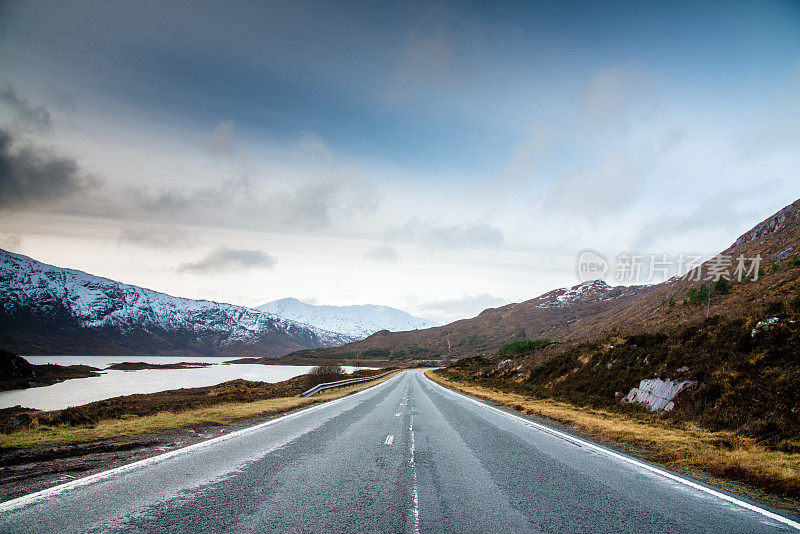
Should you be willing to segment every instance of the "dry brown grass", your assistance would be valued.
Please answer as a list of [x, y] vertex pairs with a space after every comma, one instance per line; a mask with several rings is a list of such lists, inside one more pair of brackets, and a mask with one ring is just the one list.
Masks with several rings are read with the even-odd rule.
[[302, 407], [340, 398], [376, 385], [396, 375], [394, 373], [374, 381], [325, 391], [312, 397], [282, 397], [242, 403], [223, 403], [212, 406], [176, 412], [165, 411], [153, 415], [141, 416], [124, 416], [117, 418], [102, 420], [93, 425], [70, 426], [66, 425], [51, 426], [41, 425], [6, 434], [0, 434], [0, 447], [25, 447], [82, 442], [105, 438], [153, 433], [182, 427], [212, 424], [226, 425], [240, 419], [278, 414]]
[[506, 406], [521, 412], [559, 422], [599, 440], [632, 448], [644, 458], [683, 470], [704, 472], [711, 475], [743, 483], [768, 492], [795, 499], [800, 498], [800, 454], [769, 450], [752, 439], [730, 432], [713, 432], [689, 423], [677, 425], [666, 420], [630, 416], [598, 409], [586, 408], [552, 400], [538, 399], [450, 380], [437, 371], [429, 371], [425, 375], [443, 386]]

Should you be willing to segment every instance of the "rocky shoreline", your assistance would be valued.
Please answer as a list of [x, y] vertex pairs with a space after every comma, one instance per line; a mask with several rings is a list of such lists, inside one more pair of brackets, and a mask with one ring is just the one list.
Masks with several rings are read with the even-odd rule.
[[100, 375], [101, 369], [85, 365], [78, 365], [64, 366], [53, 364], [36, 365], [30, 363], [25, 359], [10, 352], [0, 349], [0, 391], [48, 386], [71, 379], [92, 377]]

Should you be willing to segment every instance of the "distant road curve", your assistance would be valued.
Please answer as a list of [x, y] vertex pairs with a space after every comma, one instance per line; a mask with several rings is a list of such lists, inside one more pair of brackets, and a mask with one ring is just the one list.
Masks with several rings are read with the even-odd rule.
[[429, 532], [433, 533], [504, 532], [795, 532], [800, 530], [798, 519], [717, 490], [443, 388], [415, 369], [351, 396], [296, 412], [245, 430], [0, 504], [0, 532]]

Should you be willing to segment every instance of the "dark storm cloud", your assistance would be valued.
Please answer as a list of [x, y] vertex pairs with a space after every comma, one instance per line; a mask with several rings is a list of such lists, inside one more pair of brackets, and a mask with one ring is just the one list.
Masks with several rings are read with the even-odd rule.
[[52, 201], [76, 194], [92, 186], [94, 182], [82, 173], [76, 161], [70, 158], [57, 156], [44, 149], [35, 148], [31, 146], [16, 148], [11, 135], [7, 130], [0, 129], [0, 209], [19, 208], [34, 204]]
[[272, 268], [277, 262], [276, 258], [262, 251], [257, 250], [235, 249], [224, 247], [218, 247], [196, 262], [184, 263], [178, 266], [177, 272], [206, 274], [230, 271], [239, 271], [257, 268]]

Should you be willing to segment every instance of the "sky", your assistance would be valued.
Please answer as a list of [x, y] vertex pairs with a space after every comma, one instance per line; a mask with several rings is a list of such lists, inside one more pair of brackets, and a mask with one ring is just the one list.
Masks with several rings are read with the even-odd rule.
[[253, 306], [287, 296], [318, 304], [385, 304], [443, 323], [578, 283], [576, 257], [588, 248], [612, 260], [622, 254], [712, 255], [728, 247], [743, 232], [800, 196], [800, 2], [763, 0], [750, 2], [404, 2], [6, 1], [0, 1], [0, 247], [43, 261], [181, 296]]

